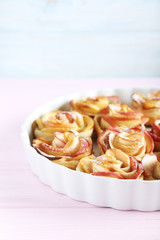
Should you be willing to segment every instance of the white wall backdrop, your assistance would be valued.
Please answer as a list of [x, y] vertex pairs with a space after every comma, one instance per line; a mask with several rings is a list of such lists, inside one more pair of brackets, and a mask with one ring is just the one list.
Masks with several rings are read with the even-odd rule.
[[145, 77], [160, 77], [160, 0], [47, 0], [0, 0], [0, 77], [64, 77]]

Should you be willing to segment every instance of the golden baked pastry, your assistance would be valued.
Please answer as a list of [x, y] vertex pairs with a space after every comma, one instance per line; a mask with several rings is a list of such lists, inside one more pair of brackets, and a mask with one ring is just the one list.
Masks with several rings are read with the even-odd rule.
[[106, 129], [109, 128], [113, 128], [118, 127], [125, 128], [136, 127], [145, 124], [148, 120], [142, 113], [136, 112], [135, 112], [125, 104], [123, 104], [119, 106], [111, 105], [110, 105], [105, 109], [101, 110], [97, 116], [96, 115], [94, 119], [95, 125], [95, 130], [97, 134], [98, 135]]
[[160, 119], [157, 120], [153, 123], [151, 131], [148, 132], [151, 136], [154, 142], [154, 151], [156, 151], [160, 152]]
[[[160, 152], [160, 90], [155, 93], [149, 93], [146, 98], [141, 94], [137, 93], [132, 96], [131, 108], [124, 104], [120, 104], [120, 99], [116, 96], [104, 97], [106, 96], [100, 96], [78, 100], [73, 100], [69, 103], [74, 111], [66, 111], [56, 110], [50, 111], [34, 121], [32, 126], [35, 139], [33, 139], [32, 146], [42, 155], [55, 163], [62, 165], [71, 169], [87, 173], [92, 175], [116, 178], [121, 179], [138, 179], [151, 180], [160, 179], [160, 154], [153, 153], [153, 150]], [[95, 141], [93, 146], [98, 145], [100, 156], [98, 156], [97, 149], [93, 149], [96, 153], [97, 157], [93, 155], [92, 146], [93, 145], [91, 137], [93, 132], [94, 127], [98, 136], [96, 145]], [[151, 131], [145, 132], [145, 125], [149, 119], [149, 124], [153, 124]]]
[[132, 96], [131, 107], [134, 111], [138, 112], [142, 112], [145, 116], [149, 118], [149, 120], [147, 123], [147, 125], [152, 125], [154, 121], [160, 118], [160, 91], [158, 91], [154, 93], [150, 93], [146, 96], [145, 96], [142, 94], [138, 93], [134, 93]]
[[37, 138], [43, 138], [47, 140], [52, 140], [54, 136], [53, 132], [65, 132], [71, 130], [73, 130], [79, 132], [80, 136], [81, 137], [85, 137], [83, 138], [89, 137], [92, 135], [94, 123], [92, 118], [89, 117], [81, 114], [77, 112], [73, 112], [56, 110], [55, 111], [51, 111], [47, 113], [40, 118], [39, 118], [35, 121], [36, 123], [36, 127], [34, 131], [34, 136]]
[[87, 115], [93, 117], [101, 110], [105, 108], [110, 104], [118, 105], [120, 104], [120, 100], [118, 96], [98, 96], [94, 97], [90, 97], [78, 100], [74, 100], [70, 101], [70, 104], [73, 110], [79, 112], [79, 113]]
[[140, 161], [144, 156], [147, 153], [152, 153], [154, 146], [153, 140], [152, 139], [150, 135], [145, 131], [139, 128], [129, 128], [124, 130], [117, 128], [111, 128], [113, 129], [108, 129], [101, 133], [98, 138], [97, 140], [100, 153], [103, 154], [105, 153], [107, 149], [111, 149], [116, 148], [121, 150], [128, 155], [134, 157]]
[[80, 137], [78, 132], [72, 131], [68, 131], [64, 133], [56, 132], [53, 133], [53, 140], [50, 141], [42, 138], [39, 138], [33, 139], [32, 145], [40, 154], [57, 163], [66, 166], [70, 168], [75, 169], [77, 165], [79, 160], [83, 157], [90, 155], [92, 152], [92, 142], [91, 138], [82, 138]]
[[144, 174], [145, 180], [153, 180], [160, 179], [160, 154], [146, 154], [142, 160], [142, 164], [144, 169]]
[[92, 156], [85, 157], [80, 160], [77, 166], [76, 170], [79, 171], [88, 173], [93, 175], [109, 177], [121, 179], [143, 179], [143, 168], [141, 164], [134, 158], [130, 156], [130, 157], [126, 154], [120, 150], [113, 148], [115, 149], [110, 149], [105, 152], [105, 154], [98, 157]]

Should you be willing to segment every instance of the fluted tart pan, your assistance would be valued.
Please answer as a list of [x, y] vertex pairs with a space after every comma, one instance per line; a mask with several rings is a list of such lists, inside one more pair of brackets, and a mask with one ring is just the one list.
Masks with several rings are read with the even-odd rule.
[[25, 151], [30, 165], [33, 172], [35, 174], [39, 177], [40, 181], [50, 186], [55, 191], [66, 195], [73, 199], [84, 201], [97, 206], [104, 207], [109, 207], [122, 210], [129, 210], [152, 211], [160, 210], [160, 180], [155, 180], [151, 181], [130, 179], [129, 180], [117, 179], [108, 177], [98, 176], [76, 171], [57, 164], [53, 162], [41, 155], [33, 148], [31, 144], [33, 137], [33, 129], [34, 127], [33, 122], [48, 111], [58, 109], [65, 110], [70, 110], [68, 102], [73, 99], [80, 99], [86, 97], [98, 96], [102, 95], [107, 96], [118, 95], [123, 103], [129, 104], [131, 100], [131, 95], [136, 92], [145, 93], [157, 91], [157, 89], [151, 89], [147, 88], [143, 89], [139, 88], [127, 88], [125, 89], [116, 89], [94, 90], [74, 94], [56, 99], [41, 106], [34, 110], [27, 118], [22, 126], [21, 134]]

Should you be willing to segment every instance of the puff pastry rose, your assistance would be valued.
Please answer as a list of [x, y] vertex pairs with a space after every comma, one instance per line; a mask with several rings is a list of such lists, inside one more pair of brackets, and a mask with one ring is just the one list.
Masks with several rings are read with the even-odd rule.
[[42, 155], [46, 157], [55, 162], [73, 169], [75, 169], [77, 165], [79, 160], [83, 157], [90, 155], [92, 152], [92, 142], [91, 138], [81, 138], [78, 133], [78, 132], [73, 131], [69, 131], [64, 133], [56, 132], [53, 135], [53, 140], [50, 141], [42, 138], [37, 138], [33, 140], [32, 146]]
[[144, 117], [143, 113], [135, 112], [125, 104], [120, 105], [122, 106], [117, 106], [111, 105], [109, 106], [105, 109], [101, 110], [97, 116], [95, 116], [94, 120], [95, 124], [95, 128], [97, 135], [98, 135], [106, 129], [109, 128], [121, 127], [122, 128], [136, 127], [145, 124], [148, 120], [148, 118]]
[[160, 154], [146, 154], [142, 160], [142, 164], [144, 169], [144, 174], [145, 180], [153, 180], [160, 179]]
[[85, 157], [80, 160], [76, 169], [78, 171], [85, 172], [93, 175], [109, 177], [121, 179], [143, 179], [143, 168], [141, 164], [137, 161], [133, 157], [129, 156], [120, 150], [116, 149], [110, 149], [105, 152], [105, 154], [98, 157], [92, 156]]
[[79, 112], [79, 113], [87, 115], [93, 117], [102, 109], [106, 108], [109, 104], [119, 105], [120, 104], [120, 100], [118, 96], [98, 96], [94, 97], [90, 97], [79, 100], [72, 100], [70, 103], [71, 106], [73, 110]]
[[154, 151], [156, 151], [160, 152], [160, 119], [157, 120], [153, 123], [151, 131], [148, 132], [151, 136], [154, 142]]
[[[72, 111], [66, 111], [56, 110], [50, 111], [34, 121], [32, 125], [33, 137], [32, 145], [36, 150], [40, 154], [53, 162], [74, 170], [87, 173], [96, 176], [100, 176], [121, 179], [134, 179], [155, 180], [160, 179], [160, 154], [152, 151], [160, 152], [160, 90], [154, 93], [150, 93], [146, 96], [136, 93], [132, 95], [131, 108], [125, 104], [120, 104], [120, 100], [118, 96], [104, 96], [88, 97], [83, 99], [70, 101]], [[146, 131], [145, 125], [152, 126], [150, 131]], [[97, 133], [92, 136], [94, 128]], [[93, 143], [91, 138], [93, 138]]]
[[47, 140], [52, 140], [54, 135], [52, 134], [55, 132], [65, 132], [71, 130], [73, 130], [79, 132], [80, 136], [81, 137], [85, 137], [83, 138], [89, 137], [92, 135], [94, 123], [92, 119], [92, 118], [89, 117], [76, 112], [74, 112], [55, 110], [57, 111], [51, 111], [47, 113], [40, 118], [35, 121], [36, 122], [36, 126], [34, 132], [34, 136], [37, 138], [43, 138]]
[[149, 122], [148, 120], [147, 125], [152, 125], [154, 121], [160, 118], [160, 91], [158, 91], [154, 93], [150, 93], [146, 96], [143, 95], [139, 93], [134, 93], [132, 96], [131, 107], [134, 111], [138, 112], [142, 112], [145, 116], [149, 118]]
[[121, 150], [128, 155], [134, 157], [140, 161], [144, 156], [147, 153], [152, 153], [154, 146], [153, 140], [152, 139], [150, 135], [145, 131], [139, 128], [129, 128], [124, 130], [116, 128], [115, 129], [113, 128], [114, 129], [109, 129], [105, 130], [102, 134], [100, 134], [97, 140], [99, 149], [101, 154], [104, 154], [106, 150], [112, 148], [110, 149], [116, 148]]

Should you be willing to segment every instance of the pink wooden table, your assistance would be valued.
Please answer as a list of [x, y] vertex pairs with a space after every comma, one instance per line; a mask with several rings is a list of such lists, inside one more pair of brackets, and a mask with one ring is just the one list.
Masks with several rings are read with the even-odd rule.
[[37, 107], [45, 102], [64, 95], [83, 90], [97, 88], [132, 86], [141, 87], [146, 86], [160, 89], [160, 79], [112, 79], [66, 80], [47, 79], [43, 80], [37, 79], [0, 79], [1, 87], [0, 101], [1, 109], [1, 114], [0, 123], [1, 129], [0, 148], [1, 152], [0, 165], [0, 240], [41, 240], [43, 239], [48, 240], [53, 239], [57, 240], [62, 239], [68, 240], [77, 239], [125, 239], [129, 240], [136, 239], [160, 240], [160, 212], [121, 211], [107, 208], [99, 208], [83, 202], [76, 201], [55, 192], [49, 187], [41, 183], [37, 177], [33, 175], [25, 157], [20, 137], [21, 125], [28, 114], [32, 112]]

